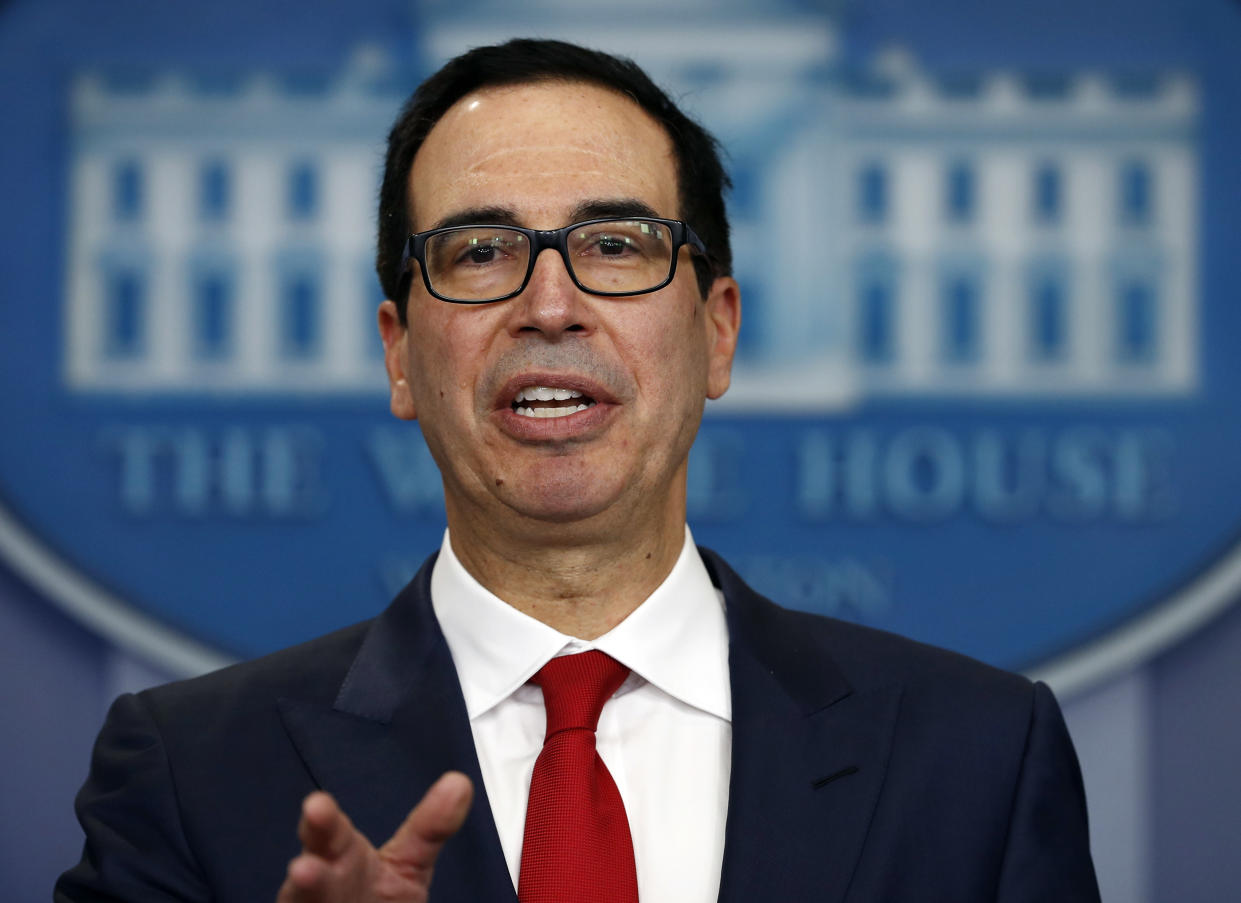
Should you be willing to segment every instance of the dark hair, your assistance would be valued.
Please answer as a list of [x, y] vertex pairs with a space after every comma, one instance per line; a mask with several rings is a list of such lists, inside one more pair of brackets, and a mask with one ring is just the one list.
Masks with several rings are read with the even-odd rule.
[[416, 89], [401, 111], [390, 132], [379, 202], [376, 269], [386, 296], [395, 301], [403, 323], [406, 316], [405, 277], [398, 270], [404, 244], [411, 229], [409, 203], [409, 178], [415, 155], [436, 123], [461, 98], [478, 89], [544, 81], [586, 82], [610, 89], [632, 99], [664, 128], [672, 142], [677, 164], [680, 215], [701, 237], [708, 251], [707, 262], [696, 255], [693, 259], [701, 293], [705, 297], [714, 278], [730, 274], [732, 264], [729, 231], [723, 195], [731, 183], [722, 165], [718, 140], [679, 109], [667, 95], [631, 60], [555, 40], [515, 39], [499, 45], [475, 48], [449, 61]]

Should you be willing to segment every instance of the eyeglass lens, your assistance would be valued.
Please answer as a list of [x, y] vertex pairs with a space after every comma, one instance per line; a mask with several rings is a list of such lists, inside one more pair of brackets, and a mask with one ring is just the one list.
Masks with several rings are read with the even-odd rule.
[[[578, 282], [587, 290], [611, 293], [643, 292], [658, 286], [668, 278], [673, 260], [671, 236], [664, 224], [643, 220], [620, 220], [594, 223], [574, 228], [567, 236], [568, 263]], [[478, 300], [502, 297], [519, 289], [529, 269], [530, 241], [523, 233], [503, 227], [465, 227], [430, 236], [425, 245], [425, 256], [430, 284], [441, 295], [460, 300]]]

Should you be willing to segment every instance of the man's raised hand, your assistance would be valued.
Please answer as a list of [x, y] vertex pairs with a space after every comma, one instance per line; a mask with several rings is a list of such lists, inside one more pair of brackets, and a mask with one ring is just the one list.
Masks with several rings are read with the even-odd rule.
[[290, 862], [286, 878], [276, 903], [362, 903], [366, 901], [399, 901], [403, 903], [426, 903], [435, 862], [445, 842], [462, 826], [473, 797], [471, 780], [459, 772], [447, 772], [429, 790], [389, 840], [377, 849], [356, 829], [331, 796], [322, 792], [312, 793], [304, 799], [298, 832], [304, 851]]

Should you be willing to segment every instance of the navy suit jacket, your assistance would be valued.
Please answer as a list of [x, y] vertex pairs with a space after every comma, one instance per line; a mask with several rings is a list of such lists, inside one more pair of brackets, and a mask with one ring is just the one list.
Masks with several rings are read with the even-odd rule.
[[[959, 656], [855, 625], [783, 609], [754, 593], [719, 558], [704, 550], [704, 561], [726, 600], [733, 707], [732, 770], [719, 901], [948, 902], [1098, 901], [1088, 844], [1084, 798], [1078, 764], [1057, 706], [1048, 688]], [[383, 843], [442, 771], [460, 769], [473, 779], [478, 795], [463, 828], [443, 849], [431, 888], [434, 903], [516, 900], [490, 810], [455, 669], [430, 604], [430, 561], [377, 619], [249, 663], [118, 699], [103, 726], [76, 809], [87, 836], [83, 860], [57, 883], [56, 900], [272, 901], [299, 846], [294, 832], [302, 798], [317, 787], [329, 791], [372, 842]]]

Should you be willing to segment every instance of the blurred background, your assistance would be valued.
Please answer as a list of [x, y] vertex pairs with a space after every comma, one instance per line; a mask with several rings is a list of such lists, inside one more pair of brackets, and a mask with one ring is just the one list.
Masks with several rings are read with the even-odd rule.
[[39, 900], [81, 851], [71, 806], [105, 710], [115, 695], [263, 653], [375, 614], [437, 545], [444, 525], [439, 477], [415, 427], [389, 418], [375, 318], [374, 210], [386, 131], [409, 90], [447, 58], [471, 46], [527, 35], [565, 38], [633, 57], [723, 141], [735, 185], [729, 201], [746, 314], [733, 389], [710, 409], [692, 456], [689, 516], [697, 540], [724, 553], [759, 590], [784, 604], [873, 624], [1047, 680], [1061, 698], [1082, 762], [1105, 901], [1241, 900], [1241, 704], [1241, 424], [1235, 256], [1241, 248], [1241, 6], [1233, 0], [989, 0], [634, 2], [598, 8], [575, 2], [174, 2], [0, 2], [0, 287], [0, 867], [9, 900]]

